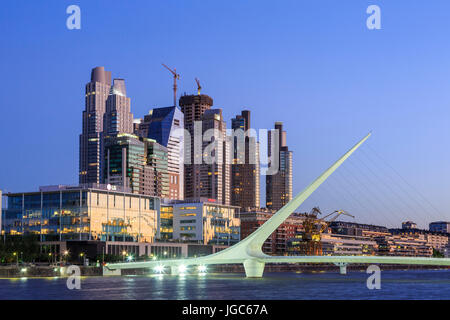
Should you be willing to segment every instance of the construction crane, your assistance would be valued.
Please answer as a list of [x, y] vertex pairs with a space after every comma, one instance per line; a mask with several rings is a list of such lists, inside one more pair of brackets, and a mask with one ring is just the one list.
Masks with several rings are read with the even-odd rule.
[[[343, 210], [336, 210], [328, 214], [321, 218], [318, 218], [318, 215], [322, 214], [319, 207], [314, 207], [309, 214], [305, 214], [305, 218], [303, 222], [303, 228], [304, 230], [301, 234], [302, 241], [301, 248], [302, 253], [306, 255], [321, 255], [322, 253], [321, 234], [327, 229], [331, 222], [335, 221], [340, 215], [346, 215], [355, 218], [354, 216], [350, 214]], [[337, 214], [328, 221], [324, 220], [333, 215], [333, 214]]]
[[166, 65], [162, 63], [162, 65], [172, 73], [174, 81], [173, 87], [174, 97], [174, 106], [177, 106], [177, 101], [176, 103], [177, 97], [176, 93], [177, 91], [177, 80], [181, 79], [180, 78], [180, 75], [176, 73], [176, 68], [173, 69], [173, 70]]
[[200, 82], [198, 78], [195, 78], [195, 80], [197, 84], [198, 95], [200, 95], [201, 90], [202, 88], [200, 84]]

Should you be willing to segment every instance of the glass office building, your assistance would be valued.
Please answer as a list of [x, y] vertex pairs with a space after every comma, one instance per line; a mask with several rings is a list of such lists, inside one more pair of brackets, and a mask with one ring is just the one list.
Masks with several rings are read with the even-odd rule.
[[119, 134], [105, 137], [104, 142], [105, 154], [104, 165], [104, 183], [110, 184], [127, 188], [131, 188], [131, 192], [146, 195], [162, 197], [169, 197], [169, 191], [168, 156], [167, 148], [159, 144], [154, 140], [129, 134]]
[[40, 241], [90, 240], [140, 242], [153, 242], [157, 233], [157, 224], [160, 207], [160, 198], [124, 192], [115, 187], [112, 191], [101, 185], [95, 185], [91, 187], [79, 187], [57, 186], [40, 188], [40, 192], [16, 193], [7, 194], [7, 208], [3, 210], [2, 229], [6, 234], [14, 235], [33, 234], [40, 235]]

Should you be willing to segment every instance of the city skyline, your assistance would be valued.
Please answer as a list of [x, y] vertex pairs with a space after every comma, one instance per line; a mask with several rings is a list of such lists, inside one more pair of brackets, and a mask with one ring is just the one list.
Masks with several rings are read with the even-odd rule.
[[[439, 217], [429, 217], [428, 221], [449, 220], [450, 203], [445, 194], [449, 186], [450, 170], [446, 161], [450, 155], [442, 147], [442, 138], [450, 135], [447, 124], [450, 97], [445, 91], [446, 65], [438, 67], [432, 60], [444, 61], [438, 57], [448, 51], [447, 45], [439, 42], [442, 22], [434, 22], [419, 34], [422, 43], [429, 44], [405, 60], [399, 59], [410, 50], [417, 49], [412, 39], [395, 37], [402, 34], [401, 23], [392, 18], [395, 13], [407, 22], [419, 16], [419, 11], [444, 10], [448, 5], [436, 4], [425, 8], [420, 5], [407, 17], [401, 13], [401, 5], [382, 4], [383, 11], [390, 12], [383, 25], [384, 40], [364, 28], [363, 4], [355, 7], [344, 3], [347, 11], [341, 18], [347, 24], [338, 24], [341, 20], [313, 5], [296, 5], [289, 2], [289, 8], [276, 9], [278, 15], [288, 14], [285, 24], [293, 21], [294, 16], [287, 13], [292, 8], [305, 19], [306, 12], [323, 15], [323, 26], [311, 33], [324, 37], [324, 42], [307, 49], [298, 57], [269, 48], [266, 53], [256, 54], [263, 44], [263, 38], [254, 39], [245, 45], [244, 36], [252, 35], [252, 27], [242, 29], [244, 34], [236, 39], [240, 45], [251, 50], [252, 56], [244, 52], [235, 68], [231, 58], [225, 59], [223, 55], [207, 59], [204, 52], [197, 60], [189, 50], [182, 55], [171, 53], [172, 44], [155, 35], [161, 44], [161, 51], [146, 59], [143, 54], [148, 45], [132, 43], [133, 39], [127, 40], [125, 44], [131, 48], [142, 47], [133, 63], [119, 59], [126, 51], [111, 52], [101, 61], [99, 48], [90, 53], [81, 55], [83, 61], [72, 61], [82, 53], [75, 47], [78, 40], [85, 46], [93, 43], [91, 38], [82, 40], [79, 35], [63, 29], [64, 15], [61, 9], [61, 23], [53, 16], [33, 33], [50, 27], [49, 32], [61, 46], [59, 50], [71, 49], [64, 54], [66, 58], [53, 61], [49, 51], [37, 52], [31, 62], [23, 61], [17, 50], [27, 48], [41, 48], [25, 30], [19, 27], [20, 19], [35, 21], [31, 14], [31, 5], [19, 16], [19, 8], [10, 8], [11, 16], [4, 19], [14, 26], [13, 32], [6, 37], [12, 51], [2, 53], [6, 73], [12, 77], [11, 84], [2, 79], [2, 84], [12, 97], [2, 97], [2, 105], [15, 107], [5, 110], [0, 129], [3, 136], [9, 136], [5, 150], [9, 156], [1, 160], [0, 189], [7, 191], [26, 191], [45, 184], [76, 183], [78, 162], [77, 134], [81, 132], [79, 115], [83, 106], [82, 87], [87, 81], [86, 72], [96, 65], [102, 65], [127, 82], [127, 94], [132, 100], [133, 114], [141, 117], [154, 107], [164, 107], [171, 104], [171, 79], [159, 65], [161, 61], [176, 66], [181, 75], [179, 95], [185, 91], [189, 94], [195, 93], [195, 76], [201, 79], [204, 93], [210, 95], [215, 101], [214, 108], [223, 108], [225, 123], [230, 127], [230, 119], [244, 109], [252, 110], [252, 120], [256, 128], [271, 128], [274, 121], [282, 121], [288, 132], [288, 144], [294, 152], [294, 193], [299, 192], [303, 186], [333, 158], [345, 144], [369, 130], [374, 129], [373, 148], [416, 188], [443, 214]], [[99, 13], [89, 12], [97, 6], [81, 2], [84, 22], [80, 33], [84, 35], [95, 27], [94, 35], [105, 27], [88, 22]], [[290, 42], [283, 36], [275, 42], [277, 26], [281, 23], [279, 18], [273, 21], [274, 30], [266, 33], [276, 48], [302, 48]], [[332, 34], [354, 49], [353, 53], [346, 53], [333, 46]], [[400, 40], [407, 50], [394, 49], [384, 51], [380, 58], [377, 50], [391, 45]], [[416, 218], [402, 214], [385, 224], [399, 225], [401, 221]], [[315, 204], [329, 206], [332, 201], [325, 191]], [[41, 77], [54, 80], [46, 89], [37, 80]], [[370, 221], [362, 210], [356, 214], [358, 221]], [[300, 37], [308, 44], [308, 34], [296, 29]], [[65, 70], [64, 81], [55, 81], [61, 69]], [[218, 41], [211, 41], [214, 52], [223, 45]], [[261, 20], [254, 16], [252, 20], [260, 28], [264, 28]], [[11, 36], [22, 35], [23, 44], [18, 44]], [[263, 64], [268, 57], [275, 66], [264, 68]], [[41, 141], [28, 135], [31, 131], [40, 133]], [[236, 5], [225, 14], [236, 14], [240, 5]], [[133, 25], [119, 24], [129, 32], [133, 30]], [[23, 66], [14, 74], [10, 70], [23, 62]], [[16, 94], [19, 88], [29, 94], [22, 96]], [[325, 55], [332, 48], [338, 49], [334, 55]], [[236, 50], [224, 50], [234, 58]], [[17, 131], [18, 122], [27, 130]], [[318, 58], [311, 57], [314, 50], [320, 53]], [[99, 46], [108, 44], [103, 40], [97, 40]], [[20, 88], [10, 85], [20, 80]], [[336, 26], [335, 32], [327, 31], [330, 26]], [[222, 61], [222, 65], [212, 67], [214, 62]], [[183, 37], [177, 36], [176, 41], [184, 43]], [[319, 57], [325, 65], [318, 68]], [[184, 8], [180, 7], [175, 13], [180, 15]], [[65, 60], [77, 66], [73, 70]], [[296, 74], [294, 78], [288, 75], [288, 70]], [[171, 29], [166, 37], [177, 33]], [[349, 31], [355, 39], [346, 38]], [[242, 27], [242, 21], [238, 19], [239, 25], [232, 28]], [[209, 32], [202, 30], [202, 35], [209, 36]], [[33, 95], [33, 104], [26, 98]], [[307, 68], [308, 61], [315, 67]], [[114, 10], [123, 5], [114, 4]], [[55, 27], [62, 23], [61, 31]], [[114, 15], [108, 9], [106, 15]], [[229, 37], [224, 43], [232, 43]], [[409, 23], [408, 28], [417, 28]], [[19, 19], [13, 23], [11, 17]], [[193, 32], [193, 26], [186, 31]], [[263, 77], [267, 71], [270, 77]]]

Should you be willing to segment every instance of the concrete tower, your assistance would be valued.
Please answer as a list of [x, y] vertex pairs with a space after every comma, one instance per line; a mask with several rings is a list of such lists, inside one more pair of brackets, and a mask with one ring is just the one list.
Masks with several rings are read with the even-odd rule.
[[[184, 198], [194, 198], [198, 193], [195, 186], [199, 181], [199, 164], [195, 164], [194, 143], [195, 142], [194, 135], [194, 127], [196, 121], [201, 121], [205, 111], [210, 109], [213, 104], [213, 99], [207, 95], [202, 94], [198, 95], [185, 95], [180, 98], [179, 101], [180, 108], [184, 115], [184, 127], [190, 136], [184, 139], [185, 144], [184, 149], [184, 159], [185, 163], [184, 170]], [[200, 131], [202, 130], [200, 124]]]

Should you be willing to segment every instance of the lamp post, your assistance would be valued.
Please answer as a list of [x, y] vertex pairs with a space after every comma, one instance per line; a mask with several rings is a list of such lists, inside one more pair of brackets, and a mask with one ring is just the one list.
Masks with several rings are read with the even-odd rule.
[[17, 257], [16, 258], [16, 265], [18, 268], [18, 256], [17, 252], [13, 252], [13, 256]]
[[64, 262], [66, 265], [67, 261], [67, 258], [69, 254], [69, 251], [67, 250], [65, 250], [63, 254], [64, 258]]
[[123, 257], [123, 262], [125, 262], [125, 257], [127, 254], [128, 253], [124, 250], [122, 253]]

